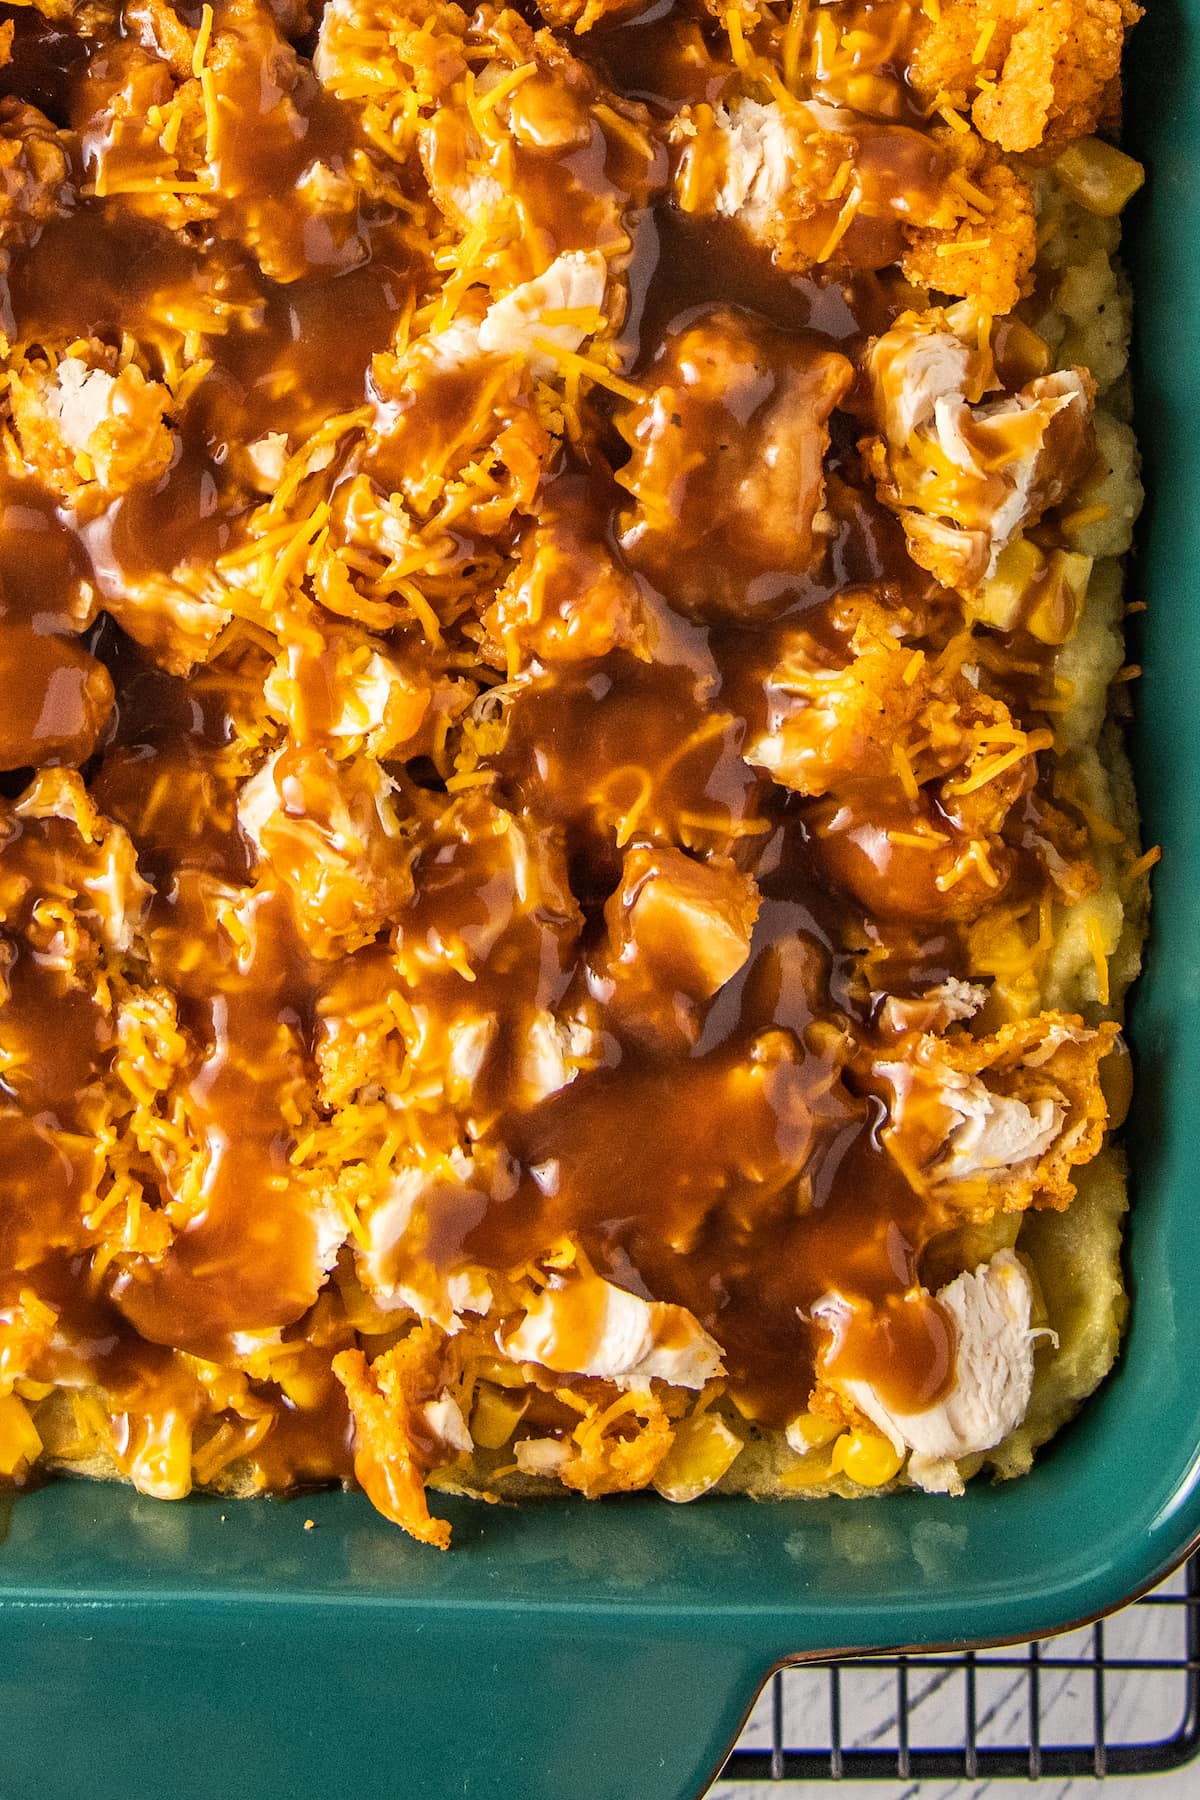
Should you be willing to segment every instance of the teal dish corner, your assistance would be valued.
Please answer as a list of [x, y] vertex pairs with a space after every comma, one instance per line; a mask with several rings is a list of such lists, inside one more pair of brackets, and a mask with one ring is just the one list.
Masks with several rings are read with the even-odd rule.
[[1129, 222], [1127, 257], [1136, 279], [1138, 413], [1151, 499], [1133, 587], [1148, 602], [1134, 746], [1148, 841], [1164, 843], [1148, 972], [1137, 993], [1132, 1032], [1141, 1083], [1130, 1134], [1136, 1197], [1128, 1250], [1136, 1302], [1121, 1370], [1024, 1483], [972, 1489], [960, 1502], [922, 1496], [770, 1506], [730, 1499], [678, 1510], [653, 1499], [502, 1510], [451, 1503], [457, 1550], [447, 1558], [408, 1543], [359, 1497], [333, 1493], [293, 1502], [156, 1504], [124, 1489], [65, 1483], [5, 1504], [0, 1516], [0, 1792], [46, 1800], [215, 1800], [376, 1800], [693, 1800], [715, 1771], [767, 1669], [789, 1655], [1035, 1636], [1106, 1610], [1163, 1575], [1200, 1533], [1200, 833], [1200, 348], [1200, 0], [1152, 0], [1130, 54], [1128, 143], [1149, 164], [1150, 184]]

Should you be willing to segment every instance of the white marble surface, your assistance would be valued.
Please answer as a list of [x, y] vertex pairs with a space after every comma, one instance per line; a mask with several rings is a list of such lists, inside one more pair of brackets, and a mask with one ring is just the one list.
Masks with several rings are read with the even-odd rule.
[[720, 1783], [710, 1790], [710, 1800], [824, 1800], [835, 1795], [837, 1800], [985, 1800], [1015, 1800], [1026, 1794], [1033, 1800], [1196, 1800], [1200, 1792], [1200, 1775], [1195, 1764], [1189, 1768], [1146, 1777], [1120, 1777], [1097, 1780], [1048, 1780], [1032, 1783], [1010, 1781], [906, 1783], [889, 1782], [791, 1783]]
[[[1134, 1666], [1105, 1673], [1103, 1700], [1106, 1739], [1110, 1745], [1143, 1743], [1172, 1736], [1181, 1726], [1186, 1697], [1183, 1675], [1147, 1665], [1185, 1655], [1185, 1621], [1182, 1607], [1142, 1603], [1106, 1621], [1100, 1632], [1103, 1657]], [[1200, 1760], [1187, 1768], [1150, 1777], [1111, 1776], [1104, 1780], [1052, 1778], [1030, 1781], [887, 1781], [822, 1783], [720, 1782], [712, 1789], [708, 1800], [832, 1800], [976, 1800], [1012, 1800], [1023, 1791], [1043, 1800], [1200, 1800]], [[1049, 1641], [1040, 1648], [1040, 1725], [1042, 1746], [1092, 1744], [1097, 1697], [1093, 1671], [1069, 1666], [1072, 1658], [1090, 1657], [1095, 1642], [1092, 1628]], [[981, 1652], [977, 1664], [976, 1717], [979, 1746], [1024, 1746], [1029, 1742], [1029, 1683], [1025, 1671], [991, 1666], [1021, 1651]], [[957, 1671], [913, 1665], [907, 1678], [910, 1746], [962, 1746], [966, 1698], [965, 1678]], [[897, 1679], [895, 1672], [863, 1667], [842, 1672], [843, 1740], [845, 1747], [896, 1747]], [[829, 1747], [829, 1677], [823, 1672], [795, 1670], [784, 1676], [784, 1743], [799, 1748]], [[771, 1746], [771, 1704], [769, 1688], [748, 1723], [742, 1742], [757, 1749]], [[1164, 1584], [1163, 1596], [1184, 1593], [1183, 1573]]]

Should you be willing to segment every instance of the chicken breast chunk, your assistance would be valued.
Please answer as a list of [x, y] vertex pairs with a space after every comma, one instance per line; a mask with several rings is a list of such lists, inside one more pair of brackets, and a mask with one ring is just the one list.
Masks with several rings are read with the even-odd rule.
[[978, 1220], [1031, 1207], [1065, 1208], [1074, 1195], [1071, 1169], [1090, 1160], [1100, 1148], [1108, 1116], [1098, 1068], [1117, 1040], [1117, 1027], [1109, 1022], [1093, 1028], [1069, 1014], [1049, 1012], [1007, 1024], [990, 1037], [974, 1039], [965, 1034], [921, 1035], [908, 1045], [903, 1059], [878, 1061], [874, 1073], [888, 1095], [890, 1121], [885, 1133], [903, 1168], [956, 1215]]
[[868, 349], [867, 366], [880, 436], [863, 440], [862, 449], [881, 499], [903, 523], [910, 555], [945, 586], [969, 593], [994, 572], [1001, 554], [1023, 529], [1064, 498], [1083, 479], [1095, 455], [1091, 419], [1094, 385], [1086, 370], [1075, 368], [1036, 378], [1014, 393], [1002, 392], [989, 351], [989, 319], [967, 303], [952, 309], [905, 314]]
[[760, 897], [753, 879], [729, 863], [702, 863], [673, 848], [636, 847], [626, 854], [622, 882], [605, 906], [606, 940], [593, 965], [592, 985], [607, 1001], [626, 1028], [652, 1039], [691, 1038], [699, 1028], [699, 1007], [732, 978], [747, 960]]
[[722, 104], [685, 107], [673, 122], [670, 136], [676, 151], [675, 192], [682, 211], [730, 217], [785, 270], [802, 273], [819, 265], [881, 268], [899, 261], [909, 279], [942, 293], [975, 295], [998, 312], [1008, 311], [1026, 290], [1036, 250], [1034, 209], [1030, 185], [972, 133], [959, 133], [937, 123], [925, 134], [903, 125], [867, 120], [849, 107], [818, 101], [781, 103], [737, 95]]
[[68, 210], [75, 198], [70, 161], [70, 137], [57, 129], [40, 110], [9, 95], [0, 100], [0, 236], [4, 245], [0, 251], [5, 267], [12, 251], [31, 242], [41, 226]]
[[754, 616], [770, 610], [825, 552], [814, 525], [824, 497], [823, 457], [829, 443], [828, 418], [850, 385], [853, 366], [839, 353], [820, 349], [721, 307], [667, 339], [644, 398], [630, 405], [617, 422], [632, 452], [618, 478], [632, 498], [619, 520], [620, 542], [630, 560], [674, 603], [701, 617]]
[[559, 1285], [548, 1286], [529, 1306], [521, 1323], [501, 1340], [504, 1353], [515, 1361], [532, 1362], [557, 1372], [587, 1375], [611, 1381], [621, 1390], [646, 1387], [653, 1378], [696, 1390], [723, 1371], [719, 1346], [684, 1307], [646, 1300], [588, 1272], [566, 1276]]
[[836, 1390], [875, 1425], [902, 1455], [911, 1452], [907, 1471], [917, 1485], [935, 1492], [961, 1492], [963, 1484], [955, 1464], [961, 1459], [993, 1448], [1022, 1422], [1032, 1390], [1035, 1345], [1039, 1334], [1031, 1328], [1032, 1287], [1024, 1265], [1012, 1250], [1002, 1250], [972, 1272], [965, 1272], [938, 1291], [936, 1299], [954, 1334], [954, 1370], [948, 1390], [929, 1407], [907, 1412], [887, 1402], [869, 1380], [852, 1378], [834, 1383]]
[[75, 354], [62, 357], [55, 365], [31, 363], [11, 377], [10, 394], [16, 431], [25, 460], [63, 499], [88, 515], [136, 487], [155, 484], [165, 472], [174, 454], [174, 437], [164, 418], [172, 403], [166, 387], [148, 379], [134, 362], [118, 368], [114, 354], [96, 343], [87, 360]]
[[247, 839], [293, 897], [297, 923], [307, 944], [318, 957], [345, 953], [370, 940], [407, 900], [412, 890], [411, 851], [403, 837], [393, 798], [394, 783], [368, 756], [343, 764], [322, 748], [292, 744], [273, 754], [241, 788], [237, 820]]

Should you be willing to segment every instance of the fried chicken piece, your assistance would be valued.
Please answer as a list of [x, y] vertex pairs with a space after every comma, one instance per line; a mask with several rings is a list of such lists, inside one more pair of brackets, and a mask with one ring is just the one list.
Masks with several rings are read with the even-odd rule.
[[546, 1287], [529, 1301], [519, 1325], [498, 1339], [503, 1353], [517, 1363], [533, 1363], [546, 1370], [603, 1379], [622, 1391], [647, 1389], [652, 1379], [698, 1391], [723, 1371], [719, 1346], [685, 1307], [645, 1299], [599, 1277], [580, 1254], [569, 1270], [554, 1274]]
[[400, 496], [418, 519], [425, 520], [436, 509], [439, 522], [490, 536], [508, 531], [515, 513], [529, 513], [555, 440], [548, 425], [562, 426], [539, 402], [539, 386], [557, 377], [559, 357], [572, 356], [603, 321], [608, 280], [605, 259], [598, 251], [559, 254], [540, 274], [484, 304], [480, 288], [450, 325], [421, 338], [402, 352], [377, 354], [372, 363], [373, 385], [382, 402], [376, 424], [368, 430], [363, 468], [380, 491]]
[[372, 363], [373, 382], [382, 400], [378, 424], [367, 433], [364, 471], [381, 491], [400, 495], [419, 520], [431, 517], [486, 535], [503, 533], [516, 513], [529, 514], [554, 440], [536, 409], [532, 374], [524, 355], [484, 350], [480, 337], [485, 320], [459, 320], [445, 332], [421, 339], [403, 355], [379, 354]]
[[[766, 681], [767, 726], [750, 737], [744, 755], [783, 785], [822, 802], [808, 814], [813, 853], [829, 878], [853, 894], [877, 918], [968, 919], [1001, 896], [1017, 865], [1008, 837], [1009, 818], [1037, 783], [1037, 755], [1053, 743], [1049, 730], [1025, 731], [1000, 697], [981, 690], [968, 633], [942, 643], [928, 635], [931, 621], [868, 590], [849, 590], [784, 635], [780, 659]], [[1050, 809], [1038, 803], [1043, 833], [1026, 838], [1061, 891], [1075, 893], [1088, 881], [1085, 844], [1065, 837]]]
[[430, 1517], [425, 1490], [425, 1479], [434, 1468], [451, 1460], [471, 1444], [462, 1416], [446, 1387], [454, 1372], [445, 1335], [434, 1326], [422, 1324], [369, 1365], [360, 1350], [344, 1350], [332, 1359], [332, 1369], [346, 1391], [354, 1421], [354, 1464], [356, 1477], [377, 1510], [418, 1541], [444, 1550], [450, 1547], [451, 1529], [446, 1521]]
[[922, 226], [910, 230], [900, 265], [907, 279], [936, 293], [965, 296], [996, 316], [1010, 312], [1030, 290], [1037, 247], [1037, 228], [1032, 190], [1022, 176], [1002, 161], [984, 162], [970, 178], [987, 203], [986, 212], [972, 207], [965, 217], [948, 226]]
[[1118, 1025], [1108, 1022], [1091, 1029], [1075, 1015], [1050, 1011], [1005, 1025], [990, 1037], [975, 1039], [963, 1033], [917, 1035], [902, 1058], [876, 1061], [872, 1073], [887, 1093], [890, 1119], [884, 1135], [904, 1169], [957, 1217], [983, 1221], [997, 1211], [1016, 1212], [1032, 1207], [1064, 1210], [1076, 1192], [1069, 1171], [1098, 1154], [1107, 1122], [1107, 1104], [1100, 1084], [1099, 1065], [1117, 1041]]
[[206, 121], [201, 83], [190, 78], [190, 65], [177, 73], [168, 52], [161, 52], [152, 31], [111, 43], [103, 59], [93, 63], [75, 98], [72, 121], [86, 147], [85, 167], [101, 194], [120, 195], [122, 204], [174, 228], [216, 218], [217, 194], [201, 192], [198, 176], [204, 166]]
[[[382, 1197], [369, 1192], [361, 1211], [354, 1258], [356, 1277], [367, 1297], [387, 1314], [406, 1309], [450, 1334], [460, 1332], [468, 1322], [463, 1315], [484, 1316], [493, 1305], [492, 1283], [484, 1269], [464, 1260], [459, 1243], [470, 1222], [477, 1218], [489, 1174], [457, 1147], [433, 1166], [397, 1169]], [[379, 1081], [382, 1061], [375, 1066], [374, 1079]]]
[[412, 893], [411, 856], [393, 800], [394, 784], [371, 758], [363, 756], [341, 763], [324, 747], [289, 741], [242, 788], [238, 804], [238, 823], [264, 863], [292, 895], [298, 927], [307, 945], [318, 958], [348, 953], [377, 935]]
[[770, 249], [784, 269], [800, 273], [829, 258], [840, 240], [833, 237], [849, 190], [859, 141], [849, 128], [853, 115], [828, 106], [798, 105], [786, 111], [777, 103], [736, 96], [728, 104], [687, 107], [671, 122], [670, 138], [676, 150], [675, 187], [677, 202], [685, 213], [724, 215], [738, 220], [751, 238]]
[[1029, 185], [975, 136], [938, 125], [923, 135], [906, 126], [871, 122], [845, 107], [812, 102], [783, 106], [740, 96], [723, 105], [685, 108], [672, 123], [671, 138], [678, 152], [674, 188], [682, 211], [731, 217], [787, 271], [803, 273], [817, 265], [877, 269], [899, 260], [910, 279], [943, 293], [970, 294], [997, 312], [1008, 311], [1026, 289], [1036, 250], [1034, 207]]
[[[363, 202], [386, 205], [398, 199], [394, 170], [388, 179], [350, 134], [322, 156], [315, 146], [330, 134], [321, 108], [329, 104], [309, 65], [283, 36], [275, 13], [261, 0], [228, 0], [219, 8], [200, 72], [192, 71], [197, 35], [149, 0], [139, 17], [141, 36], [116, 42], [80, 89], [76, 118], [98, 191], [177, 230], [189, 223], [211, 222], [216, 234], [245, 248], [271, 280], [288, 284], [317, 269], [340, 271], [362, 264], [370, 256]], [[260, 169], [269, 161], [273, 176], [264, 185]]]
[[[370, 105], [371, 100], [412, 93], [422, 111], [445, 103], [467, 68], [463, 45], [469, 22], [468, 14], [451, 0], [329, 0], [322, 10], [313, 68], [320, 83], [345, 104]], [[364, 96], [364, 52], [370, 46], [368, 95]]]
[[825, 546], [814, 525], [824, 497], [823, 457], [829, 443], [828, 418], [850, 385], [854, 371], [845, 356], [811, 346], [722, 306], [669, 337], [649, 376], [645, 396], [620, 411], [616, 422], [632, 453], [617, 477], [633, 501], [618, 517], [618, 537], [627, 558], [675, 604], [699, 617], [758, 617], [794, 589], [795, 578], [821, 561]]
[[516, 1442], [513, 1454], [522, 1473], [552, 1477], [590, 1499], [617, 1492], [637, 1491], [649, 1485], [674, 1441], [672, 1427], [663, 1402], [647, 1390], [614, 1397], [612, 1388], [596, 1383], [584, 1419], [570, 1436], [557, 1439], [527, 1439]]
[[[812, 1410], [856, 1424], [862, 1415], [888, 1439], [899, 1456], [909, 1455], [908, 1475], [928, 1492], [961, 1493], [963, 1484], [956, 1462], [994, 1447], [1024, 1419], [1032, 1389], [1037, 1332], [1031, 1328], [1033, 1293], [1030, 1277], [1014, 1251], [1004, 1248], [973, 1270], [961, 1273], [936, 1293], [941, 1318], [951, 1324], [955, 1339], [953, 1380], [931, 1406], [907, 1408], [886, 1397], [875, 1383], [862, 1377], [837, 1377], [835, 1351], [828, 1359], [821, 1390], [811, 1404]], [[845, 1312], [852, 1309], [841, 1296], [830, 1296], [813, 1310], [834, 1325], [834, 1344], [845, 1331]], [[923, 1289], [917, 1297], [927, 1305], [932, 1297]]]
[[8, 95], [0, 100], [0, 250], [5, 266], [13, 250], [30, 244], [42, 226], [71, 209], [75, 199], [70, 162], [71, 139], [36, 108]]
[[[565, 857], [558, 834], [547, 829], [533, 834], [520, 819], [478, 791], [467, 790], [446, 807], [423, 839], [414, 867], [414, 891], [401, 916], [397, 960], [407, 983], [420, 996], [425, 982], [439, 983], [452, 976], [465, 990], [475, 1016], [481, 1010], [489, 970], [507, 977], [522, 960], [521, 947], [546, 983], [553, 968], [565, 969], [583, 920], [570, 887]], [[432, 1061], [436, 1061], [437, 1046], [427, 1046]]]
[[[797, 628], [785, 635], [780, 656], [766, 681], [767, 723], [746, 745], [746, 761], [769, 772], [775, 780], [801, 794], [819, 796], [848, 781], [887, 779], [895, 774], [894, 744], [905, 739], [940, 684], [923, 653], [914, 656], [913, 639], [920, 635], [920, 622], [910, 610], [885, 604], [868, 590], [850, 590], [827, 608], [827, 629], [818, 637], [813, 629]], [[970, 685], [960, 679], [952, 685], [960, 694]], [[826, 622], [819, 614], [810, 621], [814, 628]]]
[[1035, 751], [1049, 745], [1049, 733], [1040, 739], [1015, 727], [1003, 703], [981, 695], [968, 708], [932, 703], [926, 710], [936, 728], [947, 726], [949, 755], [960, 760], [952, 775], [918, 781], [919, 771], [897, 775], [894, 785], [850, 784], [815, 805], [808, 819], [815, 859], [830, 882], [853, 897], [878, 921], [908, 921], [930, 925], [972, 920], [1003, 897], [1018, 867], [1018, 857], [1007, 836], [1008, 821], [1037, 778]]
[[284, 726], [289, 725], [306, 737], [324, 742], [340, 760], [365, 750], [375, 759], [385, 759], [407, 751], [430, 711], [432, 690], [384, 644], [366, 634], [347, 631], [330, 632], [317, 656], [307, 644], [293, 645], [281, 653], [266, 680], [263, 692], [268, 712]]
[[602, 657], [617, 648], [648, 657], [649, 622], [637, 582], [605, 543], [589, 509], [585, 479], [567, 476], [543, 489], [537, 521], [522, 536], [518, 561], [484, 617], [488, 633], [502, 648], [501, 659], [513, 673], [533, 659], [547, 666]]
[[584, 34], [598, 24], [628, 20], [650, 5], [650, 0], [537, 0], [538, 10], [549, 26], [560, 28], [571, 27], [576, 34]]
[[586, 1017], [558, 1015], [575, 965], [582, 915], [570, 887], [562, 839], [551, 827], [532, 832], [523, 821], [476, 790], [462, 793], [425, 827], [413, 867], [413, 895], [397, 919], [394, 959], [419, 1022], [408, 1036], [408, 1082], [427, 1096], [443, 1095], [480, 1138], [498, 1106], [531, 1106], [570, 1082], [594, 1050], [594, 1033]]
[[59, 768], [40, 769], [10, 813], [19, 824], [20, 852], [8, 854], [0, 897], [0, 920], [9, 932], [23, 930], [24, 911], [49, 896], [70, 905], [83, 929], [75, 944], [78, 951], [89, 941], [116, 955], [130, 951], [140, 930], [151, 889], [138, 871], [136, 850], [126, 830], [99, 810], [76, 771]]
[[[615, 277], [627, 266], [632, 251], [631, 218], [666, 180], [665, 160], [644, 106], [606, 91], [595, 73], [545, 29], [535, 31], [516, 11], [483, 5], [473, 16], [467, 42], [488, 52], [488, 60], [475, 79], [481, 105], [440, 107], [418, 130], [421, 158], [434, 200], [456, 230], [471, 231], [486, 214], [494, 248], [488, 253], [489, 285], [502, 288], [541, 273], [558, 254], [575, 250], [603, 252]], [[489, 102], [489, 93], [511, 82], [498, 101]]]
[[[516, 11], [483, 5], [471, 16], [440, 0], [334, 0], [324, 11], [314, 65], [318, 78], [333, 94], [362, 111], [371, 141], [406, 163], [415, 148], [434, 204], [451, 229], [469, 245], [469, 276], [498, 293], [541, 274], [563, 252], [604, 252], [614, 276], [626, 266], [631, 252], [630, 216], [665, 179], [665, 157], [651, 134], [647, 109], [604, 90], [596, 75], [547, 30], [535, 30]], [[370, 44], [370, 80], [363, 82], [364, 41]]]
[[968, 594], [995, 570], [1001, 554], [1025, 527], [1067, 496], [1088, 471], [1096, 455], [1091, 420], [1094, 384], [1086, 369], [1070, 369], [1034, 379], [1014, 394], [1002, 394], [989, 349], [990, 320], [986, 312], [966, 301], [955, 308], [903, 313], [892, 328], [872, 343], [865, 358], [880, 435], [864, 439], [860, 446], [882, 502], [895, 512], [904, 526], [910, 555], [945, 586]]
[[913, 88], [930, 106], [945, 104], [968, 110], [979, 134], [1009, 152], [1052, 151], [1094, 131], [1104, 114], [1112, 82], [1118, 76], [1125, 31], [1141, 17], [1143, 9], [1131, 0], [944, 0], [935, 18], [919, 14], [909, 76]]
[[792, 630], [784, 639], [784, 654], [767, 680], [768, 721], [766, 730], [750, 740], [745, 756], [786, 786], [808, 796], [853, 792], [861, 783], [898, 780], [903, 787], [938, 785], [938, 811], [965, 830], [986, 823], [993, 832], [1016, 791], [1024, 791], [1033, 773], [1027, 766], [1015, 781], [974, 783], [974, 776], [995, 754], [995, 748], [1024, 738], [1003, 701], [982, 692], [963, 666], [970, 652], [957, 640], [944, 655], [923, 647], [928, 622], [908, 607], [890, 605], [869, 590], [850, 590], [810, 616], [807, 628]]
[[75, 639], [55, 633], [40, 634], [25, 620], [0, 618], [0, 653], [9, 668], [20, 668], [20, 681], [12, 683], [0, 722], [0, 771], [55, 765], [80, 766], [94, 752], [101, 730], [111, 713], [114, 699], [113, 683], [107, 669]]
[[754, 880], [728, 862], [699, 862], [676, 849], [636, 847], [625, 853], [623, 880], [604, 908], [607, 937], [593, 961], [591, 986], [626, 1031], [652, 1042], [693, 1041], [699, 1032], [701, 1008], [747, 961], [760, 898]]
[[134, 362], [121, 367], [114, 351], [92, 339], [85, 355], [67, 355], [56, 363], [28, 362], [10, 377], [9, 392], [17, 438], [28, 468], [86, 520], [134, 488], [158, 482], [172, 460], [176, 442], [164, 418], [173, 403], [166, 387], [148, 379]]
[[149, 651], [157, 665], [172, 674], [185, 676], [212, 654], [231, 619], [230, 593], [212, 569], [194, 563], [182, 565], [171, 575], [151, 575], [113, 585], [104, 594], [103, 607], [131, 637]]

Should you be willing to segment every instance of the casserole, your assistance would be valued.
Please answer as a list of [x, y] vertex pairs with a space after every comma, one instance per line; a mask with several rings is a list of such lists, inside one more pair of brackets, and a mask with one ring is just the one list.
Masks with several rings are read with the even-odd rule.
[[1189, 813], [1191, 686], [1198, 632], [1181, 599], [1196, 537], [1188, 485], [1188, 436], [1198, 380], [1188, 321], [1200, 227], [1191, 175], [1197, 144], [1182, 101], [1196, 75], [1197, 8], [1157, 10], [1134, 37], [1130, 60], [1131, 148], [1149, 163], [1149, 198], [1130, 220], [1127, 255], [1136, 276], [1140, 430], [1152, 498], [1137, 594], [1149, 600], [1137, 754], [1148, 841], [1166, 844], [1148, 972], [1135, 1002], [1132, 1035], [1142, 1072], [1131, 1136], [1136, 1192], [1129, 1254], [1138, 1303], [1121, 1370], [1024, 1485], [974, 1490], [953, 1509], [933, 1497], [901, 1495], [880, 1506], [767, 1508], [734, 1499], [679, 1513], [637, 1499], [588, 1511], [578, 1502], [516, 1511], [452, 1507], [461, 1554], [446, 1565], [399, 1541], [359, 1497], [337, 1495], [249, 1509], [202, 1498], [166, 1511], [123, 1490], [62, 1485], [15, 1504], [0, 1561], [6, 1785], [14, 1792], [150, 1795], [240, 1791], [256, 1796], [405, 1789], [427, 1800], [454, 1793], [690, 1796], [714, 1770], [767, 1666], [789, 1656], [1041, 1634], [1113, 1606], [1166, 1571], [1200, 1530], [1196, 1475], [1200, 1412], [1194, 1381], [1200, 1332], [1188, 1279], [1200, 1246], [1189, 1194], [1188, 1096], [1198, 1074], [1192, 1026], [1200, 980], [1189, 941], [1197, 860]]

